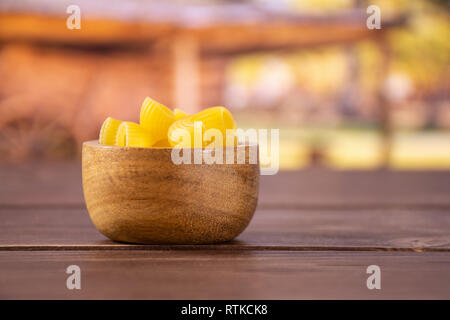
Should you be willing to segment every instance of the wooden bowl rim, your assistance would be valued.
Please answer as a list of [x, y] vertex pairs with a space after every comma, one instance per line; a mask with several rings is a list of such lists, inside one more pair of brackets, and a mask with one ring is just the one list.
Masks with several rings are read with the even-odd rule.
[[[93, 147], [102, 149], [129, 150], [156, 150], [160, 151], [163, 150], [167, 150], [171, 151], [175, 148], [169, 147], [138, 147], [120, 146], [104, 145], [99, 143], [98, 140], [91, 140], [83, 142], [83, 145], [88, 145]], [[257, 143], [250, 142], [246, 144], [240, 144], [236, 146], [239, 148], [254, 147], [258, 147]], [[230, 146], [231, 147], [223, 147], [223, 150], [235, 148]], [[203, 151], [210, 150], [213, 148], [202, 148]], [[188, 149], [193, 149], [195, 150], [200, 148], [185, 148]]]

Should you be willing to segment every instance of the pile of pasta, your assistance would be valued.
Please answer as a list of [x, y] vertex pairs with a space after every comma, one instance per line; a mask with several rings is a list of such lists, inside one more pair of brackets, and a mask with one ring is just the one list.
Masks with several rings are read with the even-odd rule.
[[[105, 145], [109, 145], [133, 147], [178, 147], [189, 148], [198, 146], [198, 142], [194, 142], [195, 128], [200, 126], [203, 133], [210, 129], [215, 129], [217, 134], [215, 137], [222, 135], [223, 139], [220, 145], [227, 146], [236, 143], [236, 139], [226, 139], [232, 134], [236, 128], [236, 124], [230, 112], [225, 108], [221, 106], [211, 107], [193, 115], [188, 114], [179, 109], [172, 111], [162, 104], [148, 97], [147, 97], [142, 104], [139, 123], [118, 120], [108, 117], [104, 122], [101, 128], [99, 138], [99, 143]], [[200, 142], [202, 147], [211, 143], [210, 139], [201, 136]], [[186, 132], [187, 134], [180, 134], [180, 130]], [[190, 140], [185, 138], [190, 136]]]

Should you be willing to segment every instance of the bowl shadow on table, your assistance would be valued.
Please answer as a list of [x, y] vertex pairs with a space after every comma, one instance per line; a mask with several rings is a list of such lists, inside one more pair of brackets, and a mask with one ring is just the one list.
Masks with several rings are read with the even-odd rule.
[[104, 247], [103, 249], [108, 250], [112, 248], [114, 250], [200, 250], [198, 251], [205, 250], [226, 249], [233, 250], [239, 249], [243, 247], [248, 246], [247, 242], [240, 240], [235, 239], [230, 241], [216, 243], [206, 244], [145, 244], [124, 242], [112, 240], [105, 238], [105, 239], [96, 241], [94, 245]]

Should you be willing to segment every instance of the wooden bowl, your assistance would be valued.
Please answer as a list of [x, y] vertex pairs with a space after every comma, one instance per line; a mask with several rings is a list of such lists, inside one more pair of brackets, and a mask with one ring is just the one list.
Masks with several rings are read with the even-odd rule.
[[107, 237], [113, 240], [124, 242], [150, 244], [202, 244], [217, 243], [232, 240], [246, 228], [252, 218], [257, 204], [259, 181], [259, 158], [256, 164], [248, 164], [249, 152], [257, 151], [258, 145], [234, 146], [235, 152], [245, 147], [246, 155], [246, 164], [174, 164], [171, 159], [172, 148], [142, 148], [107, 146], [101, 145], [95, 140], [83, 143], [82, 158], [82, 171], [84, 195], [90, 217], [97, 229]]

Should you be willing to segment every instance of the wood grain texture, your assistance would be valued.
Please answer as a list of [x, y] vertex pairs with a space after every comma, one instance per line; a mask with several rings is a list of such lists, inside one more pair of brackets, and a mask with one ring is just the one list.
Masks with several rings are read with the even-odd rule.
[[[79, 164], [53, 163], [16, 166], [0, 165], [0, 299], [39, 299], [48, 298], [71, 299], [109, 298], [114, 299], [386, 299], [450, 299], [450, 238], [449, 172], [334, 172], [323, 170], [307, 170], [296, 172], [281, 172], [275, 176], [261, 177], [261, 202], [248, 228], [235, 241], [212, 245], [133, 245], [117, 243], [106, 238], [95, 229], [84, 206]], [[82, 291], [67, 290], [65, 269], [72, 264], [80, 265], [82, 272]], [[365, 285], [367, 277], [366, 268], [372, 264], [380, 265], [382, 272], [382, 290], [368, 290]]]
[[[250, 221], [257, 205], [259, 185], [259, 164], [256, 156], [253, 164], [249, 162], [250, 153], [257, 155], [257, 145], [223, 149], [223, 158], [229, 149], [235, 150], [235, 156], [242, 151], [246, 154], [246, 161], [242, 164], [194, 164], [191, 149], [183, 150], [191, 152], [192, 163], [188, 164], [175, 164], [171, 159], [172, 148], [142, 148], [107, 146], [101, 145], [94, 141], [83, 143], [82, 168], [84, 194], [88, 211], [92, 221], [98, 230], [112, 240], [130, 243], [153, 244], [203, 244], [218, 243], [232, 240], [246, 228]], [[206, 148], [202, 155], [208, 152]]]
[[33, 162], [35, 163], [9, 164], [0, 164], [0, 206], [5, 207], [30, 207], [34, 208], [59, 206], [70, 207], [85, 207], [82, 188], [81, 163], [77, 162], [49, 162], [45, 163]]
[[[0, 252], [0, 299], [212, 299], [437, 299], [450, 299], [450, 255], [446, 253], [334, 252], [239, 252], [215, 251], [136, 251], [40, 252]], [[366, 286], [366, 268], [373, 263], [381, 267], [381, 290], [368, 290]], [[73, 263], [81, 268], [81, 290], [67, 290], [65, 269]]]
[[[336, 209], [343, 208], [347, 209], [388, 208], [450, 208], [450, 172], [446, 171], [426, 172], [416, 171], [412, 172], [404, 171], [334, 171], [323, 169], [306, 169], [297, 171], [281, 171], [275, 176], [260, 176], [260, 195], [258, 203], [259, 208], [308, 208]], [[81, 164], [74, 162], [60, 163], [37, 163], [17, 165], [0, 164], [0, 207], [63, 208], [85, 208], [81, 180]]]
[[129, 245], [111, 241], [102, 235], [94, 228], [85, 209], [0, 209], [0, 250], [164, 250], [168, 249], [179, 250], [203, 250], [207, 248], [220, 250], [224, 249], [237, 250], [347, 250], [405, 250], [420, 251], [443, 250], [450, 251], [450, 210], [397, 209], [385, 210], [368, 209], [362, 210], [266, 210], [260, 209], [256, 211], [254, 217], [246, 230], [233, 241], [218, 245], [174, 246]]
[[387, 170], [373, 171], [335, 171], [323, 169], [311, 169], [295, 172], [281, 171], [275, 176], [262, 176], [260, 192], [263, 206], [273, 208], [299, 208], [303, 207], [310, 208], [382, 208], [405, 207], [416, 208], [421, 207], [450, 208], [450, 171], [441, 172], [435, 171], [422, 172], [392, 171]]

